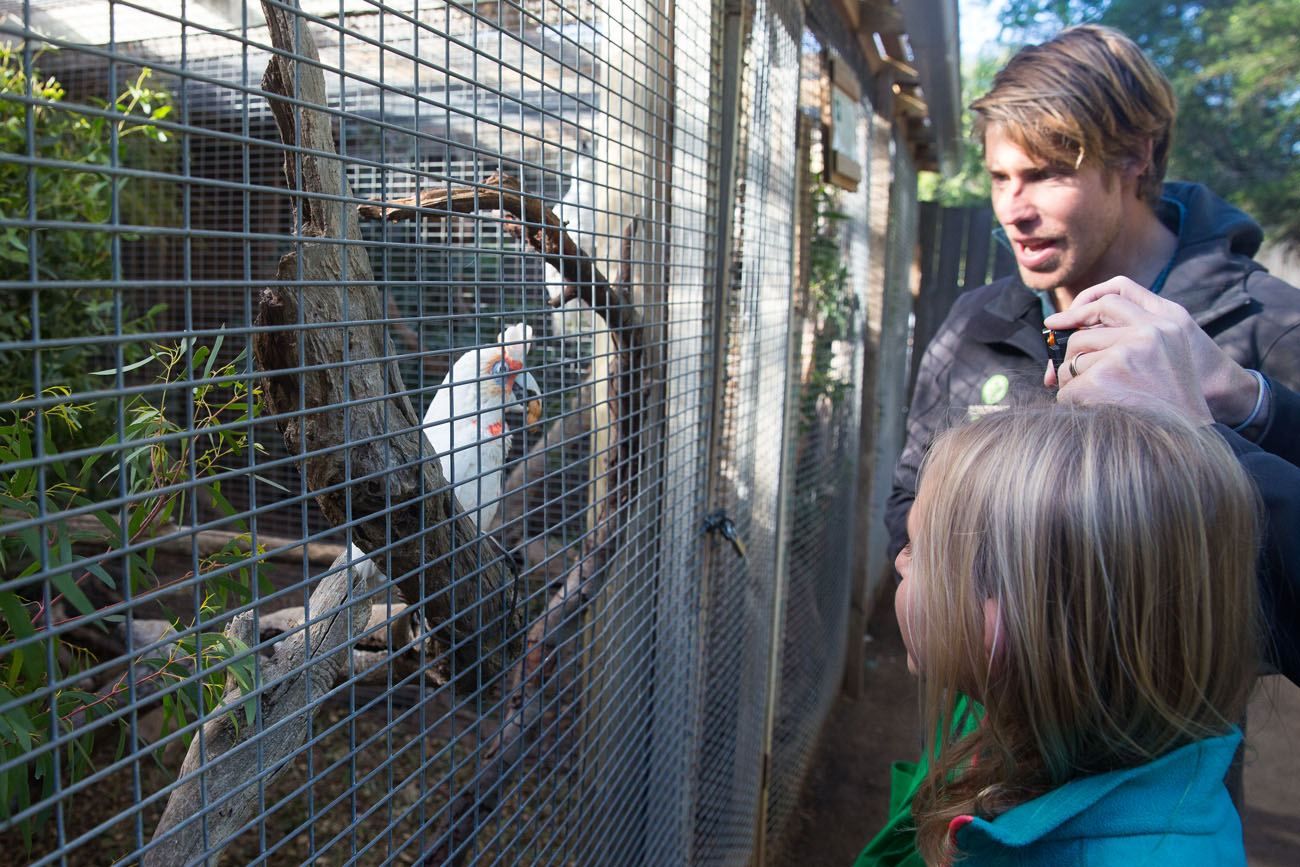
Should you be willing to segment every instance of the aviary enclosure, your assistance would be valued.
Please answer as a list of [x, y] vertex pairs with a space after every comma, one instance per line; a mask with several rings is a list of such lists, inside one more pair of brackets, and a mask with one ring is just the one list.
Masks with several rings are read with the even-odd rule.
[[866, 108], [856, 117], [863, 181], [853, 192], [820, 181], [826, 52], [795, 3], [348, 0], [4, 1], [0, 11], [0, 462], [0, 842], [8, 856], [38, 864], [742, 863], [779, 837], [843, 667], [853, 569], [866, 309], [873, 138]]

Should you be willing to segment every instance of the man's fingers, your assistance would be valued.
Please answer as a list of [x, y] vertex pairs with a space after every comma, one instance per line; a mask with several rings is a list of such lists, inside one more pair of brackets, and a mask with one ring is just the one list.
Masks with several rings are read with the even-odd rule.
[[1158, 313], [1167, 308], [1172, 302], [1162, 298], [1127, 277], [1115, 277], [1085, 289], [1076, 296], [1071, 306], [1079, 306], [1090, 303], [1106, 296], [1119, 296], [1153, 313]]
[[1079, 305], [1077, 301], [1067, 310], [1055, 313], [1045, 319], [1044, 324], [1047, 328], [1060, 329], [1087, 329], [1099, 326], [1114, 327], [1124, 327], [1152, 321], [1157, 316], [1141, 306], [1119, 295], [1112, 294], [1103, 296], [1089, 303]]
[[1145, 297], [1157, 298], [1152, 293], [1129, 278], [1120, 276], [1112, 278], [1087, 288], [1078, 294], [1072, 306], [1079, 306], [1089, 303], [1107, 295], [1117, 295], [1139, 303], [1141, 298]]
[[1146, 323], [1136, 325], [1116, 326], [1105, 328], [1089, 328], [1074, 332], [1069, 338], [1066, 357], [1068, 362], [1068, 358], [1077, 354], [1102, 350], [1121, 342], [1134, 339], [1136, 330], [1145, 327]]
[[1162, 317], [1176, 317], [1184, 309], [1175, 303], [1158, 296], [1126, 277], [1116, 277], [1085, 289], [1075, 297], [1069, 310], [1049, 317], [1048, 327], [1068, 328], [1073, 326], [1062, 325], [1058, 326], [1052, 324], [1057, 317], [1092, 304], [1104, 298], [1120, 298], [1140, 308], [1150, 314]]
[[1093, 359], [1085, 360], [1084, 356], [1096, 353], [1104, 353], [1151, 340], [1153, 332], [1147, 322], [1143, 325], [1086, 329], [1075, 333], [1070, 337], [1065, 361], [1060, 368], [1044, 375], [1044, 381], [1049, 387], [1054, 384], [1063, 387], [1076, 377], [1082, 375]]

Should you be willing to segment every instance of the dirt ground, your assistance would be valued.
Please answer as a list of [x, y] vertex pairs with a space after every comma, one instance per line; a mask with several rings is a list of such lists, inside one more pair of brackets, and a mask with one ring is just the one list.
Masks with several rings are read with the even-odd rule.
[[[914, 758], [919, 748], [915, 682], [906, 669], [906, 658], [893, 615], [891, 600], [876, 606], [865, 648], [867, 677], [863, 695], [855, 700], [841, 696], [830, 713], [804, 791], [799, 812], [793, 819], [785, 842], [771, 862], [779, 867], [850, 867], [863, 845], [885, 821], [888, 803], [888, 771], [891, 761]], [[1262, 678], [1248, 713], [1245, 834], [1250, 867], [1292, 867], [1300, 862], [1300, 714], [1300, 689], [1279, 676]]]

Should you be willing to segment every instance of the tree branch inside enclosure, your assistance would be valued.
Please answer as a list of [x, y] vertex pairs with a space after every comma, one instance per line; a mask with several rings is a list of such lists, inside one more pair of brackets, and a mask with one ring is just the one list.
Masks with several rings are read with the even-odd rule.
[[[263, 79], [282, 140], [295, 148], [284, 160], [289, 189], [303, 192], [296, 206], [301, 242], [279, 262], [276, 283], [263, 291], [253, 348], [257, 364], [266, 373], [265, 408], [277, 422], [291, 453], [304, 454], [304, 476], [327, 520], [346, 525], [364, 550], [384, 553], [407, 604], [421, 608], [449, 679], [482, 688], [493, 681], [516, 630], [504, 589], [512, 582], [505, 554], [465, 516], [457, 517], [451, 490], [425, 442], [419, 416], [410, 403], [381, 325], [386, 317], [360, 233], [358, 218], [412, 219], [421, 213], [503, 211], [520, 221], [519, 234], [564, 277], [565, 289], [550, 304], [581, 300], [605, 320], [615, 352], [609, 359], [607, 406], [614, 430], [605, 484], [580, 554], [527, 634], [525, 651], [508, 674], [507, 717], [482, 749], [482, 769], [451, 804], [450, 827], [432, 856], [461, 859], [486, 813], [496, 809], [509, 776], [519, 772], [545, 711], [544, 689], [578, 657], [560, 655], [581, 626], [583, 608], [600, 592], [611, 556], [620, 544], [636, 488], [635, 459], [640, 447], [643, 358], [640, 320], [629, 296], [631, 246], [639, 221], [632, 220], [625, 231], [618, 285], [612, 285], [540, 198], [526, 194], [516, 178], [494, 175], [481, 186], [427, 191], [415, 201], [355, 208], [343, 204], [350, 196], [324, 107], [325, 87], [313, 38], [296, 13], [263, 1], [275, 54]], [[308, 642], [301, 631], [277, 643], [262, 687], [248, 700], [232, 684], [226, 702], [193, 742], [147, 861], [153, 865], [214, 857], [248, 817], [238, 793], [262, 771], [257, 756], [273, 756], [280, 771], [304, 740], [307, 695], [328, 688], [347, 667], [325, 659], [371, 620], [366, 591], [383, 580], [373, 563], [363, 561], [319, 584], [309, 609], [329, 614], [325, 643]], [[254, 644], [257, 628], [249, 614], [230, 624]], [[239, 727], [231, 723], [240, 704], [258, 724]], [[275, 723], [275, 732], [252, 752], [253, 734]]]
[[291, 453], [305, 454], [303, 474], [325, 517], [339, 527], [352, 521], [352, 536], [363, 550], [383, 553], [407, 603], [420, 607], [442, 657], [443, 675], [473, 689], [491, 682], [517, 633], [508, 591], [514, 581], [507, 557], [464, 516], [458, 517], [453, 495], [423, 435], [421, 417], [410, 402], [394, 360], [382, 324], [386, 314], [361, 237], [355, 208], [338, 203], [350, 193], [334, 148], [328, 115], [312, 106], [325, 106], [325, 85], [310, 30], [291, 11], [264, 3], [272, 43], [278, 51], [268, 65], [264, 82], [272, 107], [283, 142], [298, 149], [285, 155], [288, 188], [305, 193], [298, 201], [300, 232], [305, 240], [279, 262], [276, 285], [263, 290], [253, 352], [260, 368], [268, 374], [264, 391], [267, 411], [275, 417]]

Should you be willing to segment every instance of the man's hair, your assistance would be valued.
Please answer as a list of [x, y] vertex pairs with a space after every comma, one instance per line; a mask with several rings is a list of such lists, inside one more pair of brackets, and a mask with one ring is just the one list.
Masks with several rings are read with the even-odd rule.
[[1110, 171], [1125, 168], [1145, 158], [1147, 141], [1152, 145], [1152, 161], [1139, 178], [1138, 197], [1154, 205], [1159, 199], [1167, 164], [1177, 107], [1175, 95], [1167, 79], [1136, 44], [1117, 30], [1097, 25], [1084, 25], [1065, 29], [1049, 41], [1021, 49], [996, 76], [990, 91], [970, 105], [975, 117], [974, 134], [982, 144], [988, 128], [994, 126], [1028, 154], [1059, 167], [1078, 167], [1088, 163]]
[[[933, 763], [915, 801], [918, 845], [928, 864], [951, 861], [949, 824], [957, 814], [990, 818], [1079, 777], [1141, 765], [1189, 743], [1227, 732], [1243, 711], [1258, 663], [1258, 618], [1255, 568], [1258, 498], [1250, 481], [1226, 445], [1210, 428], [1197, 428], [1180, 418], [1115, 406], [1055, 407], [1000, 412], [950, 431], [938, 438], [923, 465], [912, 549], [913, 606], [921, 608], [910, 634], [918, 636], [924, 730]], [[984, 718], [964, 737], [955, 709], [958, 690], [984, 703]], [[986, 601], [996, 601], [998, 614], [991, 654], [986, 648]]]

